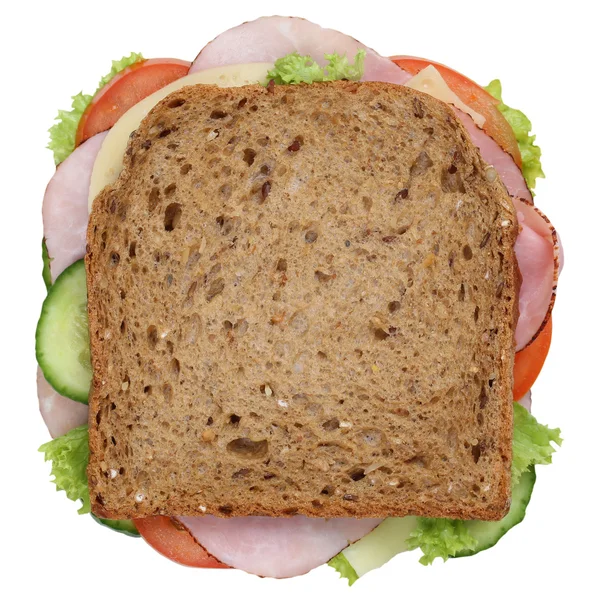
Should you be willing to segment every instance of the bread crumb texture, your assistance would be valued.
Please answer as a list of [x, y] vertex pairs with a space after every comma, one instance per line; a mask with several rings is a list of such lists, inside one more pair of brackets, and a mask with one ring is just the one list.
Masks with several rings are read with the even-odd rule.
[[424, 94], [392, 84], [339, 82], [306, 86], [221, 88], [195, 85], [175, 92], [154, 108], [130, 139], [121, 176], [95, 200], [89, 224], [87, 257], [90, 327], [94, 374], [90, 403], [90, 492], [94, 513], [116, 519], [157, 515], [283, 516], [301, 514], [318, 517], [423, 515], [469, 519], [501, 519], [510, 503], [513, 340], [519, 280], [513, 248], [518, 226], [512, 205], [500, 181], [486, 179], [486, 165], [449, 108]]

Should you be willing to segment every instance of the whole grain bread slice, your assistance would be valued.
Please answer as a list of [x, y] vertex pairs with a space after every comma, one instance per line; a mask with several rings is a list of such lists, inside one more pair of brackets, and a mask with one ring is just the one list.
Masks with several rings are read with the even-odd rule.
[[87, 257], [90, 329], [94, 377], [90, 403], [90, 493], [94, 513], [116, 519], [158, 515], [287, 515], [379, 517], [410, 514], [467, 519], [500, 519], [509, 507], [512, 424], [512, 375], [519, 278], [513, 247], [519, 226], [506, 191], [484, 162], [448, 106], [414, 90], [389, 84], [338, 82], [307, 86], [223, 88], [196, 85], [173, 93], [155, 108], [131, 137], [121, 177], [96, 198], [90, 218]]

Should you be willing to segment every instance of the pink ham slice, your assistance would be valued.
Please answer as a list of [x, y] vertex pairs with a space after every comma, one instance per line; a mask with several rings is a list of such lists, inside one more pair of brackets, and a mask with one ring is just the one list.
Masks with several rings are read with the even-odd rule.
[[40, 368], [38, 366], [37, 375], [37, 388], [40, 412], [52, 438], [60, 437], [75, 427], [86, 424], [88, 419], [88, 406], [70, 399], [62, 396], [55, 391], [45, 379]]
[[519, 318], [515, 332], [516, 350], [519, 351], [534, 340], [545, 324], [553, 308], [561, 258], [561, 250], [556, 231], [547, 218], [531, 203], [522, 199], [513, 199], [521, 230], [514, 245], [522, 278], [522, 282], [519, 297]]
[[297, 52], [302, 55], [309, 55], [322, 65], [324, 64], [324, 55], [336, 52], [341, 55], [346, 54], [350, 61], [359, 49], [366, 49], [364, 81], [378, 81], [402, 84], [409, 80], [412, 76], [396, 65], [389, 59], [381, 56], [351, 37], [331, 29], [325, 29], [305, 19], [293, 17], [272, 16], [260, 18], [225, 31], [204, 47], [191, 66], [190, 73], [214, 67], [236, 64], [256, 62], [272, 62], [292, 52]]
[[301, 575], [325, 563], [351, 543], [366, 535], [380, 523], [382, 519], [364, 519], [344, 518], [324, 519], [299, 516], [277, 518], [259, 517], [222, 518], [211, 516], [198, 517], [179, 517], [178, 519], [207, 551], [223, 563], [256, 575], [280, 578]]
[[107, 132], [103, 132], [92, 137], [74, 151], [57, 169], [46, 189], [42, 210], [45, 240], [51, 260], [50, 267], [53, 282], [66, 267], [85, 256], [86, 234], [88, 219], [88, 193], [93, 165]]

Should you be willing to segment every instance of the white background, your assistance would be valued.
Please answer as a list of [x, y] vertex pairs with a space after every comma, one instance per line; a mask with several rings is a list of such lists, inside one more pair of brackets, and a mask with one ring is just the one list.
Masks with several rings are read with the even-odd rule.
[[[0, 296], [2, 392], [0, 471], [2, 526], [0, 530], [0, 596], [7, 598], [230, 598], [380, 597], [457, 598], [598, 598], [599, 509], [598, 505], [599, 441], [598, 258], [599, 198], [598, 107], [598, 31], [587, 2], [478, 1], [378, 2], [343, 3], [325, 2], [150, 2], [105, 1], [97, 2], [15, 2], [0, 12], [3, 67], [0, 132], [2, 289]], [[202, 46], [223, 30], [247, 20], [269, 14], [296, 14], [352, 35], [381, 53], [421, 55], [447, 64], [484, 84], [496, 76], [502, 79], [506, 101], [531, 117], [541, 147], [547, 179], [538, 183], [536, 201], [560, 231], [567, 255], [555, 310], [553, 345], [544, 371], [534, 388], [534, 412], [540, 421], [562, 428], [565, 441], [552, 466], [538, 468], [538, 479], [526, 520], [489, 552], [427, 568], [418, 564], [416, 552], [401, 556], [348, 589], [333, 570], [324, 566], [300, 578], [279, 581], [262, 579], [239, 572], [184, 569], [162, 558], [142, 541], [115, 534], [78, 515], [73, 504], [49, 484], [49, 467], [35, 449], [49, 438], [36, 406], [34, 330], [45, 291], [40, 274], [41, 206], [44, 189], [54, 170], [51, 154], [46, 148], [47, 131], [59, 107], [68, 108], [71, 96], [82, 89], [90, 93], [115, 58], [139, 50], [147, 57], [174, 57], [192, 60]]]

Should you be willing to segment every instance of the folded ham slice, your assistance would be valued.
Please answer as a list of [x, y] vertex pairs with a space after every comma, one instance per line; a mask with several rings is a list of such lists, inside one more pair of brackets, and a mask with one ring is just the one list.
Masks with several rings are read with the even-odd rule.
[[44, 232], [48, 253], [51, 259], [50, 270], [53, 282], [63, 270], [85, 255], [88, 216], [87, 201], [93, 165], [107, 132], [103, 132], [92, 137], [76, 149], [65, 161], [60, 164], [46, 189], [42, 209]]
[[378, 525], [383, 520], [344, 518], [324, 519], [299, 516], [278, 518], [262, 517], [244, 517], [222, 518], [208, 515], [201, 517], [179, 517], [178, 519], [207, 551], [223, 563], [256, 575], [280, 578], [301, 575], [325, 563], [351, 543], [363, 537]]
[[556, 231], [545, 215], [530, 202], [523, 199], [513, 199], [521, 229], [515, 244], [515, 250], [522, 278], [519, 300], [519, 318], [515, 332], [516, 350], [519, 351], [533, 341], [542, 330], [551, 313], [554, 303], [561, 261], [561, 249]]
[[412, 76], [396, 65], [389, 58], [383, 57], [353, 38], [337, 31], [323, 28], [305, 19], [294, 17], [273, 16], [260, 18], [225, 31], [204, 47], [196, 58], [191, 67], [189, 73], [220, 66], [257, 62], [272, 62], [292, 52], [310, 56], [321, 65], [325, 64], [324, 55], [336, 52], [340, 55], [346, 55], [351, 61], [359, 49], [366, 49], [365, 65], [363, 81], [381, 81], [402, 84], [409, 80]]

